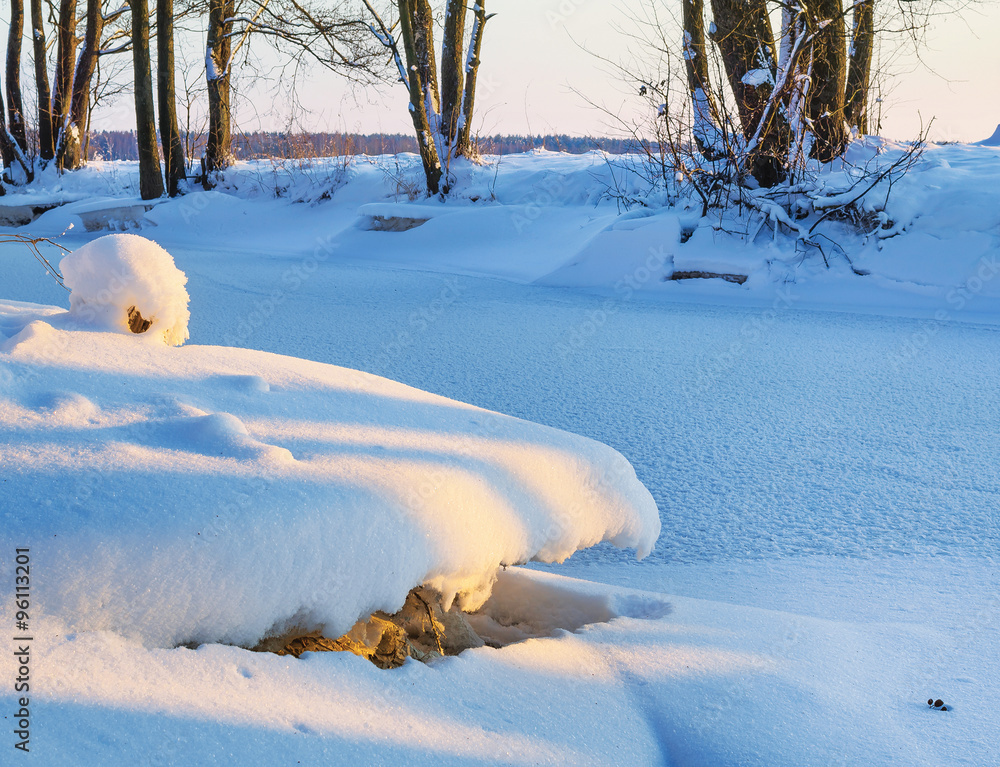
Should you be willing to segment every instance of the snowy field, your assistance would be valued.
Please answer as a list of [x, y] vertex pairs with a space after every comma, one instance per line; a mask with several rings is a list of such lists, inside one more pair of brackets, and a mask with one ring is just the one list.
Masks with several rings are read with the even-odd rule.
[[[309, 168], [262, 162], [235, 168], [223, 189], [141, 208], [133, 197], [134, 167], [97, 166], [0, 199], [0, 206], [65, 204], [12, 231], [56, 238], [72, 250], [108, 232], [87, 227], [97, 219], [159, 242], [187, 277], [191, 339], [179, 348], [81, 325], [66, 313], [69, 297], [20, 246], [0, 245], [0, 540], [4, 595], [13, 588], [13, 549], [30, 542], [42, 595], [32, 651], [31, 753], [10, 761], [44, 765], [311, 764], [996, 765], [1000, 676], [1000, 149], [957, 145], [932, 148], [895, 188], [884, 211], [896, 236], [870, 239], [834, 221], [823, 230], [837, 248], [804, 251], [779, 227], [707, 217], [685, 209], [621, 205], [604, 192], [636, 181], [598, 155], [529, 154], [464, 169], [457, 199], [443, 204], [408, 199], [419, 173], [413, 158], [318, 162]], [[484, 610], [534, 639], [385, 672], [346, 652], [281, 657], [234, 648], [296, 608], [343, 628], [367, 610], [398, 607], [415, 577], [452, 592], [486, 595], [482, 575], [501, 561], [558, 560], [584, 546], [566, 562], [503, 569]], [[0, 697], [10, 753], [18, 698], [5, 680]], [[667, 279], [683, 272], [726, 273], [747, 279]], [[204, 523], [216, 506], [244, 515], [223, 524]], [[223, 544], [192, 544], [188, 533], [207, 529]], [[352, 526], [327, 517], [329, 507], [352, 509]], [[430, 501], [405, 498], [431, 476]], [[6, 650], [0, 672], [11, 681], [18, 669]], [[5, 597], [4, 633], [15, 620]]]

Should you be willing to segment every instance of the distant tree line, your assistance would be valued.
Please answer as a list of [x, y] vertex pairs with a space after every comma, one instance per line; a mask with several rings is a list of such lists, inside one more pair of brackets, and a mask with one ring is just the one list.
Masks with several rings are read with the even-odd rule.
[[[246, 160], [268, 158], [286, 159], [354, 155], [378, 155], [419, 152], [415, 136], [402, 134], [351, 134], [319, 132], [289, 134], [285, 132], [251, 132], [235, 134], [230, 149], [235, 160]], [[480, 153], [487, 155], [507, 155], [539, 149], [579, 154], [598, 149], [617, 156], [643, 149], [637, 140], [597, 137], [582, 137], [562, 135], [511, 135], [478, 136], [477, 143]], [[136, 131], [91, 131], [87, 145], [87, 160], [121, 160], [134, 161], [139, 159]], [[187, 137], [194, 146], [205, 146], [207, 135], [203, 133]]]

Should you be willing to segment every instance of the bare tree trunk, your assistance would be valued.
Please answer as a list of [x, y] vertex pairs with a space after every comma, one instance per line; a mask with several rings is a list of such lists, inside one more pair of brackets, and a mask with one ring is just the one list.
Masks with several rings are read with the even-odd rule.
[[400, 19], [400, 33], [405, 51], [410, 99], [410, 113], [416, 135], [429, 193], [435, 195], [439, 193], [442, 170], [435, 142], [437, 131], [439, 101], [433, 49], [433, 19], [428, 0], [398, 0]]
[[[441, 165], [442, 151], [445, 160], [471, 153], [470, 128], [473, 111], [484, 24], [490, 18], [485, 11], [485, 0], [478, 0], [472, 7], [474, 21], [463, 72], [463, 44], [466, 9], [460, 0], [447, 0], [442, 56], [441, 92], [438, 87], [438, 74], [435, 61], [433, 33], [434, 20], [429, 0], [396, 0], [399, 17], [398, 38], [384, 22], [368, 0], [362, 0], [374, 21], [370, 28], [381, 44], [392, 52], [401, 80], [407, 85], [409, 93], [409, 110], [417, 141], [429, 194], [447, 194], [449, 181]], [[398, 40], [402, 40], [403, 54], [399, 51]]]
[[45, 162], [54, 158], [54, 137], [51, 106], [51, 95], [47, 68], [45, 39], [42, 10], [42, 0], [30, 0], [33, 51], [38, 114], [39, 157]]
[[3, 170], [5, 172], [13, 165], [15, 155], [13, 147], [13, 142], [7, 129], [5, 111], [3, 107], [2, 99], [0, 99], [0, 160], [2, 160]]
[[713, 98], [710, 84], [704, 22], [704, 0], [683, 0], [683, 49], [688, 85], [693, 111], [693, 136], [700, 152], [707, 160], [713, 160], [725, 154], [723, 137], [719, 128], [718, 111]]
[[[735, 99], [743, 133], [746, 139], [756, 136], [756, 145], [749, 148], [748, 162], [751, 174], [761, 186], [772, 186], [785, 178], [785, 158], [789, 141], [788, 127], [781, 110], [769, 108], [777, 71], [774, 41], [765, 0], [711, 0], [716, 30], [712, 38], [720, 49], [725, 70]], [[766, 115], [768, 124], [761, 125], [761, 121]]]
[[468, 156], [473, 150], [471, 138], [471, 127], [474, 108], [479, 66], [481, 62], [481, 51], [485, 24], [491, 16], [487, 15], [485, 9], [485, 0], [478, 0], [474, 8], [474, 20], [471, 34], [465, 68], [466, 80], [460, 124], [460, 129], [457, 146], [457, 154]]
[[204, 182], [207, 189], [214, 184], [212, 175], [232, 164], [231, 133], [230, 121], [231, 117], [230, 85], [231, 63], [231, 43], [229, 35], [235, 10], [235, 0], [209, 0], [209, 15], [206, 56], [206, 70], [209, 112], [209, 128], [204, 163]]
[[76, 11], [76, 0], [61, 0], [58, 25], [56, 74], [51, 110], [54, 130], [56, 137], [55, 155], [59, 156], [61, 151], [59, 146], [64, 139], [68, 121], [71, 97], [76, 45], [77, 41], [75, 34], [77, 20]]
[[[7, 127], [3, 99], [0, 97], [0, 158], [3, 164], [3, 168], [6, 173], [5, 180], [12, 182], [30, 182], [33, 178], [33, 168], [25, 153], [11, 134]], [[21, 178], [16, 177], [11, 170], [15, 162], [20, 166], [23, 174]], [[1, 196], [6, 191], [0, 191]], [[0, 184], [0, 190], [2, 190], [2, 184]]]
[[67, 128], [61, 141], [57, 158], [57, 163], [60, 168], [74, 170], [82, 166], [86, 160], [84, 149], [84, 134], [87, 127], [90, 103], [91, 82], [97, 63], [100, 43], [104, 25], [101, 0], [88, 0], [87, 7], [86, 29], [73, 80]]
[[144, 199], [152, 199], [162, 196], [164, 191], [156, 135], [149, 38], [150, 34], [148, 0], [129, 0], [132, 19], [132, 45], [134, 80], [134, 95], [136, 118], [140, 181], [140, 196]]
[[83, 132], [84, 139], [83, 140], [82, 152], [83, 162], [85, 163], [89, 162], [89, 147], [91, 135], [90, 127], [93, 110], [93, 103], [88, 108], [86, 116], [86, 123]]
[[441, 61], [441, 131], [445, 145], [442, 150], [447, 149], [449, 154], [453, 154], [461, 126], [463, 85], [464, 79], [464, 38], [466, 7], [464, 0], [448, 0], [446, 6]]
[[164, 167], [168, 194], [172, 197], [177, 196], [180, 180], [185, 178], [185, 159], [178, 126], [174, 80], [174, 48], [173, 35], [174, 5], [173, 0], [157, 0], [157, 92], [158, 98], [160, 135], [164, 159]]
[[812, 154], [822, 162], [828, 162], [840, 156], [845, 150], [849, 137], [845, 122], [845, 98], [847, 65], [846, 50], [846, 28], [841, 0], [806, 0], [807, 20], [810, 32], [814, 34], [812, 65], [812, 84], [809, 95], [808, 115], [811, 121], [815, 140]]
[[855, 0], [853, 7], [853, 31], [849, 56], [849, 65], [847, 77], [845, 113], [848, 124], [857, 128], [860, 134], [866, 134], [868, 130], [868, 100], [871, 83], [871, 66], [874, 44], [874, 0]]
[[21, 41], [23, 34], [24, 13], [23, 0], [11, 0], [11, 14], [7, 49], [5, 86], [10, 134], [23, 153], [27, 153], [27, 144], [20, 79], [21, 55]]
[[764, 0], [711, 0], [715, 29], [713, 39], [720, 49], [724, 66], [736, 104], [744, 134], [749, 137], [755, 133], [760, 119], [764, 112], [771, 90], [776, 69], [773, 37]]
[[436, 139], [441, 134], [440, 99], [433, 33], [433, 12], [428, 0], [411, 0], [408, 4], [411, 10], [413, 44], [417, 65], [421, 73], [422, 93], [428, 119]]
[[[17, 144], [7, 127], [7, 120], [4, 114], [3, 101], [0, 97], [0, 157], [3, 161], [3, 170], [7, 172], [4, 180], [14, 183], [29, 182], [35, 177], [35, 171], [23, 149]], [[12, 173], [11, 169], [15, 162], [20, 166], [23, 175], [19, 178]], [[0, 195], [6, 194], [2, 183], [0, 183]]]

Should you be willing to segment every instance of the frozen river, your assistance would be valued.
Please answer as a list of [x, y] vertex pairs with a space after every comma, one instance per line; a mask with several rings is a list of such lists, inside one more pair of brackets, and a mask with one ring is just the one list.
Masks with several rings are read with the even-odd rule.
[[[665, 528], [652, 560], [675, 563], [814, 555], [1000, 555], [997, 511], [1000, 507], [1000, 332], [990, 327], [797, 310], [793, 292], [760, 309], [631, 301], [467, 276], [323, 263], [314, 268], [284, 259], [261, 259], [245, 270], [233, 270], [233, 260], [174, 250], [179, 265], [187, 272], [192, 300], [192, 343], [240, 345], [362, 369], [460, 400], [589, 436], [615, 447], [631, 461], [661, 508]], [[289, 281], [290, 264], [306, 278]]]

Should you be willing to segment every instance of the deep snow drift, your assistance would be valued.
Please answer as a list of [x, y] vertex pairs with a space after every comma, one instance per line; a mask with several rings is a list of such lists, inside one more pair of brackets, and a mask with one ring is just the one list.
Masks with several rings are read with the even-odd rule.
[[[425, 583], [471, 610], [488, 596], [498, 567], [532, 560], [557, 561], [604, 540], [648, 554], [661, 528], [655, 504], [622, 456], [590, 440], [492, 413], [356, 371], [251, 351], [213, 347], [156, 348], [129, 334], [75, 330], [76, 313], [3, 302], [0, 318], [0, 435], [6, 495], [18, 501], [3, 508], [3, 545], [38, 548], [39, 604], [74, 630], [109, 629], [161, 646], [216, 641], [252, 645], [273, 628], [303, 624], [337, 637], [374, 610], [398, 610], [410, 588]], [[54, 536], [61, 540], [57, 550], [43, 544]], [[22, 515], [22, 507], [47, 511]]]
[[[396, 611], [411, 588], [424, 583], [473, 610], [487, 598], [498, 567], [532, 560], [562, 561], [577, 550], [606, 540], [648, 555], [661, 527], [655, 504], [621, 455], [590, 440], [491, 413], [363, 373], [245, 350], [190, 346], [176, 351], [143, 343], [127, 330], [126, 307], [138, 307], [153, 323], [148, 332], [176, 346], [187, 337], [186, 279], [163, 248], [136, 235], [108, 235], [86, 245], [60, 262], [70, 294], [70, 312], [21, 304], [0, 304], [0, 425], [6, 492], [30, 508], [53, 507], [45, 514], [15, 515], [13, 506], [5, 510], [4, 545], [37, 547], [51, 537], [63, 536], [57, 557], [37, 563], [47, 574], [37, 595], [47, 614], [62, 619], [71, 630], [111, 629], [159, 646], [218, 641], [252, 646], [268, 632], [301, 625], [337, 637], [375, 610]], [[77, 330], [78, 323], [93, 324], [95, 320], [118, 333]]]

